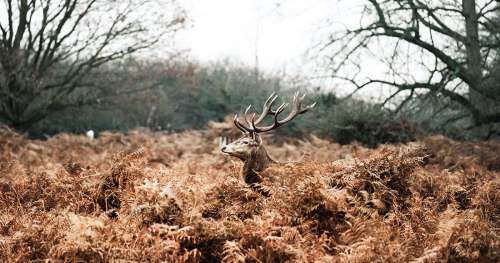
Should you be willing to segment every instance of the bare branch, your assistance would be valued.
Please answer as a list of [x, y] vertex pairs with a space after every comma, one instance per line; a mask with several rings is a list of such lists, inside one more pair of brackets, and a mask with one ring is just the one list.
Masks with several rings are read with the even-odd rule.
[[[158, 14], [158, 20], [150, 23], [156, 16], [140, 17], [136, 15], [142, 5], [154, 4], [155, 1], [145, 0], [108, 1], [88, 0], [64, 0], [60, 1], [44, 0], [5, 0], [7, 19], [1, 21], [8, 21], [7, 25], [0, 24], [0, 34], [2, 38], [0, 45], [0, 80], [5, 80], [0, 83], [0, 115], [5, 115], [11, 125], [24, 127], [28, 124], [38, 120], [52, 111], [58, 110], [57, 106], [64, 104], [65, 98], [79, 89], [90, 89], [89, 85], [82, 85], [82, 81], [95, 69], [106, 63], [118, 60], [142, 50], [152, 47], [171, 33], [175, 32], [184, 22], [183, 13], [168, 15]], [[158, 0], [158, 4], [166, 3]]]
[[[401, 110], [404, 105], [409, 103], [416, 94], [424, 92], [441, 95], [448, 100], [455, 102], [468, 111], [478, 125], [487, 121], [495, 120], [499, 110], [498, 106], [484, 107], [484, 103], [498, 103], [500, 99], [500, 92], [494, 88], [497, 74], [492, 72], [499, 60], [497, 51], [500, 46], [500, 31], [497, 29], [500, 23], [492, 13], [500, 11], [500, 7], [496, 1], [488, 0], [477, 6], [475, 0], [463, 0], [459, 2], [435, 2], [419, 0], [385, 1], [379, 0], [366, 0], [366, 10], [358, 27], [348, 28], [344, 31], [335, 33], [320, 50], [321, 53], [330, 52], [332, 77], [353, 84], [353, 90], [346, 99], [368, 86], [392, 89], [381, 105], [398, 102], [395, 112]], [[379, 61], [388, 70], [379, 76], [371, 76], [360, 60], [360, 54], [368, 54]], [[389, 52], [376, 50], [375, 43], [384, 48], [390, 45]], [[410, 64], [420, 68], [413, 70], [405, 67]], [[401, 43], [406, 43], [407, 50], [403, 50]], [[480, 98], [485, 102], [479, 104]]]

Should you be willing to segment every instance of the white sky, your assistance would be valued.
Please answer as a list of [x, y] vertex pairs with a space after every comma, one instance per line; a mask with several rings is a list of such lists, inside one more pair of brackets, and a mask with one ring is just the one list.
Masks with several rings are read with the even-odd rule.
[[258, 64], [261, 69], [271, 71], [299, 72], [301, 67], [308, 61], [305, 57], [305, 53], [317, 41], [318, 29], [333, 11], [333, 1], [321, 0], [291, 0], [285, 1], [266, 0], [180, 0], [185, 7], [192, 22], [191, 27], [182, 32], [178, 45], [182, 48], [188, 48], [193, 57], [203, 62], [217, 61], [227, 57], [252, 66], [256, 65], [256, 54], [258, 57]]
[[[256, 54], [258, 58], [258, 66], [261, 71], [300, 76], [308, 79], [315, 85], [321, 86], [323, 90], [332, 90], [340, 94], [346, 94], [352, 91], [352, 86], [340, 84], [331, 78], [317, 78], [324, 75], [326, 69], [320, 61], [321, 57], [312, 58], [309, 52], [314, 46], [327, 39], [328, 33], [346, 26], [355, 26], [359, 23], [361, 11], [364, 2], [359, 0], [209, 0], [178, 0], [186, 9], [191, 22], [189, 27], [181, 32], [176, 43], [178, 48], [187, 49], [191, 57], [202, 62], [213, 62], [228, 59], [251, 66], [256, 66]], [[359, 92], [359, 95], [373, 99], [385, 96], [380, 89], [371, 90], [367, 89]], [[364, 65], [376, 71], [381, 68], [375, 62], [366, 60]]]

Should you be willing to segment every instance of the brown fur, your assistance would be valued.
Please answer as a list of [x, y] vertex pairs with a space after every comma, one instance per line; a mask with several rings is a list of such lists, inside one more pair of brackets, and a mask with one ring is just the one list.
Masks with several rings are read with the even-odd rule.
[[258, 148], [252, 151], [250, 157], [244, 161], [244, 165], [242, 171], [244, 181], [248, 184], [260, 183], [262, 180], [258, 173], [264, 171], [270, 164], [276, 163], [268, 154], [264, 147], [261, 144]]
[[[270, 158], [262, 144], [262, 141], [259, 134], [271, 131], [291, 121], [297, 116], [306, 112], [314, 107], [316, 102], [302, 108], [302, 103], [305, 97], [305, 94], [301, 96], [298, 92], [293, 96], [292, 107], [288, 115], [279, 121], [278, 115], [284, 111], [288, 104], [284, 103], [273, 110], [273, 106], [279, 96], [273, 92], [264, 103], [262, 112], [258, 115], [256, 113], [250, 114], [248, 112], [252, 106], [246, 108], [244, 122], [241, 122], [236, 114], [232, 122], [237, 128], [245, 135], [234, 142], [227, 144], [227, 137], [222, 138], [221, 145], [221, 151], [235, 157], [240, 159], [245, 163], [242, 172], [244, 180], [247, 184], [257, 184], [262, 181], [258, 173], [267, 168], [271, 163], [276, 163]], [[272, 124], [265, 126], [258, 126], [264, 120], [266, 116], [274, 116], [274, 120]]]

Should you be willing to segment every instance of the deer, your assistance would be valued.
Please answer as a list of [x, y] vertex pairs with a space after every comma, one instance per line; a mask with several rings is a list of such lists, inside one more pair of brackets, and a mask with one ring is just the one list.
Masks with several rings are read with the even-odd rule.
[[[280, 120], [279, 116], [287, 107], [289, 103], [283, 103], [274, 110], [273, 109], [274, 104], [278, 98], [277, 94], [273, 92], [264, 103], [261, 114], [256, 120], [256, 113], [248, 114], [253, 105], [247, 106], [242, 122], [236, 113], [233, 119], [233, 124], [244, 134], [238, 139], [229, 143], [227, 137], [221, 138], [221, 142], [220, 149], [223, 153], [239, 159], [244, 163], [241, 173], [245, 182], [250, 185], [259, 184], [262, 180], [259, 174], [271, 165], [277, 163], [268, 153], [265, 148], [260, 134], [272, 131], [291, 121], [296, 117], [306, 112], [315, 107], [316, 102], [302, 108], [302, 103], [305, 97], [305, 94], [301, 96], [297, 91], [293, 97], [291, 110], [287, 117]], [[262, 123], [267, 116], [273, 116], [273, 120], [272, 124], [262, 127]]]

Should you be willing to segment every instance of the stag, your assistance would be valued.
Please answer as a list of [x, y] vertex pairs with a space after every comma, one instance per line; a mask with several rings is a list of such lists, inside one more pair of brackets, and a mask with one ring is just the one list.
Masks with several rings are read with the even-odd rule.
[[[260, 173], [276, 161], [271, 158], [264, 147], [260, 134], [274, 130], [293, 120], [297, 116], [306, 112], [314, 107], [316, 102], [302, 108], [302, 103], [306, 95], [299, 96], [299, 92], [295, 94], [292, 101], [292, 108], [288, 116], [283, 119], [279, 120], [278, 117], [287, 107], [287, 103], [282, 104], [273, 111], [273, 106], [278, 97], [274, 92], [269, 97], [264, 104], [262, 112], [256, 120], [256, 113], [249, 114], [252, 105], [247, 106], [242, 122], [236, 113], [233, 121], [235, 126], [244, 133], [242, 137], [232, 142], [228, 142], [228, 138], [222, 138], [220, 150], [224, 153], [237, 158], [244, 162], [242, 173], [244, 180], [247, 184], [253, 184], [261, 182]], [[266, 126], [261, 126], [266, 116], [273, 116], [273, 123]]]

